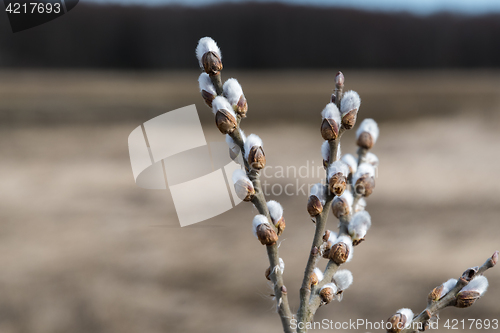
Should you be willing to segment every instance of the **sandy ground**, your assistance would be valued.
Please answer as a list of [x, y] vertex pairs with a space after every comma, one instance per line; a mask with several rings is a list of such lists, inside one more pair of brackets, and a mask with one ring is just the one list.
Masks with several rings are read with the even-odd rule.
[[[127, 135], [143, 121], [174, 108], [197, 102], [208, 141], [221, 140], [207, 111], [188, 87], [197, 88], [190, 82], [191, 74], [171, 73], [179, 85], [173, 85], [168, 75], [104, 73], [7, 73], [0, 79], [0, 268], [0, 332], [74, 333], [87, 332], [279, 332], [281, 328], [264, 274], [267, 264], [265, 250], [251, 234], [251, 222], [256, 209], [244, 203], [228, 212], [192, 227], [180, 228], [169, 191], [142, 190], [134, 185], [127, 148]], [[479, 265], [500, 246], [498, 241], [500, 205], [498, 132], [500, 101], [496, 73], [353, 73], [349, 87], [361, 91], [363, 102], [360, 118], [380, 115], [381, 136], [374, 150], [381, 162], [375, 191], [367, 206], [374, 222], [366, 241], [356, 248], [353, 261], [345, 266], [354, 273], [354, 283], [341, 302], [320, 308], [316, 320], [328, 319], [337, 322], [361, 319], [380, 322], [402, 307], [423, 310], [429, 290], [471, 266]], [[320, 166], [319, 114], [331, 91], [326, 74], [303, 71], [302, 88], [317, 73], [322, 89], [304, 88], [304, 98], [313, 106], [294, 105], [299, 89], [288, 82], [299, 74], [241, 73], [241, 83], [248, 79], [250, 108], [247, 133], [255, 132], [263, 137], [270, 174], [266, 181], [281, 184], [312, 184], [322, 176], [277, 178], [273, 171], [279, 166]], [[268, 196], [283, 203], [287, 224], [279, 254], [286, 262], [285, 281], [293, 310], [298, 308], [298, 291], [314, 228], [305, 211], [306, 195]], [[500, 319], [500, 269], [488, 271], [490, 290], [470, 309], [447, 309], [441, 316], [439, 332], [449, 331], [443, 327], [447, 319]], [[267, 116], [254, 105], [270, 101], [276, 114]], [[343, 151], [354, 153], [353, 132], [344, 137]], [[473, 76], [472, 84], [460, 82], [458, 77]], [[121, 118], [118, 112], [121, 105], [129, 105]], [[396, 112], [400, 104], [408, 112], [403, 115]], [[289, 95], [284, 109], [278, 101]], [[328, 228], [335, 228], [336, 222], [332, 216]], [[414, 111], [427, 105], [431, 107], [420, 113]], [[435, 79], [427, 82], [425, 76], [433, 74]], [[177, 100], [171, 90], [180, 89]], [[375, 84], [382, 74], [384, 84]], [[257, 82], [268, 82], [267, 90]], [[454, 96], [461, 96], [463, 103], [458, 103]], [[384, 332], [362, 329], [354, 331]], [[295, 90], [290, 94], [287, 85]]]

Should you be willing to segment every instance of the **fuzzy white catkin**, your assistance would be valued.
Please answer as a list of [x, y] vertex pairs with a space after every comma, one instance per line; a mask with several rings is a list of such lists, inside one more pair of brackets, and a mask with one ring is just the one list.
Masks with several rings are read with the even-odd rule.
[[285, 264], [282, 258], [279, 258], [279, 268], [282, 275], [283, 273], [285, 268]]
[[326, 200], [326, 189], [324, 185], [320, 183], [317, 183], [312, 186], [310, 191], [310, 195], [313, 195], [317, 197], [323, 205], [325, 204]]
[[469, 282], [469, 284], [464, 287], [461, 291], [475, 291], [482, 295], [484, 294], [488, 287], [488, 282], [487, 278], [481, 275], [474, 278]]
[[[349, 207], [352, 207], [354, 201], [353, 194], [349, 191], [344, 191], [344, 193], [339, 197], [338, 198], [340, 199], [344, 199], [347, 203]], [[337, 199], [337, 197], [336, 198], [333, 200]]]
[[377, 124], [374, 119], [368, 118], [364, 119], [356, 132], [356, 138], [360, 138], [359, 137], [363, 132], [367, 132], [372, 136], [373, 142], [374, 143], [376, 142], [379, 135], [379, 129]]
[[355, 207], [354, 208], [354, 212], [364, 211], [367, 205], [366, 200], [364, 198], [360, 198], [357, 203]]
[[341, 161], [342, 161], [348, 165], [353, 174], [357, 171], [357, 166], [358, 164], [356, 158], [351, 154], [347, 154], [343, 156], [342, 155]]
[[219, 48], [216, 42], [210, 37], [204, 37], [200, 39], [196, 48], [196, 55], [199, 62], [200, 67], [203, 68], [202, 59], [203, 55], [208, 52], [213, 52], [217, 54], [222, 61], [222, 56]]
[[283, 208], [281, 205], [281, 204], [274, 200], [271, 200], [267, 202], [267, 206], [272, 220], [275, 222], [276, 222], [282, 218], [283, 214]]
[[341, 243], [342, 243], [346, 244], [349, 250], [349, 254], [347, 259], [346, 262], [350, 262], [352, 260], [353, 254], [353, 248], [352, 241], [350, 237], [345, 235], [342, 235], [337, 238], [334, 244]]
[[204, 90], [210, 93], [215, 96], [217, 95], [215, 88], [212, 83], [210, 78], [208, 74], [204, 72], [200, 74], [199, 79], [198, 78], [200, 92]]
[[244, 144], [245, 158], [246, 159], [248, 159], [248, 156], [252, 147], [257, 146], [263, 147], [262, 146], [262, 141], [259, 136], [258, 136], [254, 134], [250, 134], [246, 139]]
[[341, 116], [340, 112], [337, 107], [334, 103], [328, 103], [323, 110], [321, 114], [323, 119], [332, 119], [339, 125], [341, 121]]
[[313, 272], [315, 272], [313, 273], [317, 276], [318, 280], [318, 281], [322, 281], [323, 279], [323, 275], [322, 271], [318, 268], [316, 267]]
[[454, 279], [452, 278], [450, 279], [444, 283], [443, 284], [443, 289], [441, 293], [440, 298], [444, 297], [456, 284], [457, 283], [457, 279]]
[[399, 313], [405, 316], [406, 318], [406, 324], [404, 328], [408, 328], [411, 324], [411, 322], [413, 319], [413, 317], [414, 315], [412, 310], [407, 308], [403, 308], [397, 311], [397, 313]]
[[325, 140], [322, 145], [321, 147], [321, 151], [323, 159], [323, 160], [328, 161], [329, 161], [330, 153], [330, 147], [328, 141], [329, 140]]
[[259, 214], [254, 217], [252, 224], [254, 236], [257, 237], [257, 227], [262, 224], [264, 223], [268, 223], [269, 225], [269, 222], [266, 216]]
[[377, 156], [374, 154], [370, 152], [368, 152], [365, 157], [365, 162], [369, 164], [370, 164], [376, 168], [377, 168], [379, 164], [379, 160]]
[[351, 285], [353, 281], [353, 277], [352, 273], [348, 270], [344, 269], [345, 270], [340, 270], [335, 273], [333, 277], [333, 279], [338, 288], [338, 290], [345, 290]]
[[363, 176], [363, 175], [367, 174], [371, 177], [374, 177], [375, 175], [375, 171], [374, 167], [370, 164], [366, 163], [361, 163], [358, 168], [358, 169], [354, 175], [353, 176], [352, 180], [352, 184], [356, 184], [357, 180]]
[[227, 111], [236, 119], [236, 115], [232, 107], [226, 98], [222, 96], [216, 96], [212, 103], [212, 110], [215, 115], [219, 110], [223, 109]]
[[329, 238], [328, 239], [328, 243], [329, 241], [332, 245], [336, 243], [337, 239], [337, 233], [334, 232], [330, 230]]
[[327, 283], [329, 284], [325, 284], [321, 289], [322, 290], [328, 288], [332, 289], [333, 293], [333, 294], [337, 294], [338, 290], [336, 285], [333, 283]]
[[357, 109], [359, 110], [361, 100], [358, 93], [354, 91], [350, 90], [343, 94], [341, 102], [340, 110], [342, 114], [343, 115], [344, 115], [352, 110]]
[[242, 169], [237, 169], [233, 172], [232, 177], [233, 184], [234, 184], [238, 181], [242, 179], [246, 180], [249, 179], [246, 174]]
[[361, 211], [354, 214], [348, 226], [348, 230], [353, 239], [358, 240], [365, 237], [367, 231], [371, 226], [371, 219], [370, 214], [366, 211]]
[[349, 170], [348, 165], [341, 161], [337, 161], [332, 163], [331, 163], [328, 169], [327, 175], [328, 173], [328, 179], [329, 179], [334, 175], [340, 172], [343, 176], [347, 177], [349, 174]]
[[243, 91], [241, 86], [237, 80], [233, 78], [230, 78], [224, 83], [223, 88], [223, 94], [228, 100], [231, 104], [232, 105], [236, 105], [240, 99], [240, 98], [243, 94]]

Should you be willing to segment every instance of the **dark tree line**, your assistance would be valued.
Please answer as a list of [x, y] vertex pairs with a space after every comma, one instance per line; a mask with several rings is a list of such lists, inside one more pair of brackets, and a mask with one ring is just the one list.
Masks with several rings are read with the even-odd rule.
[[419, 17], [403, 14], [389, 14], [330, 8], [291, 6], [276, 4], [237, 4], [192, 8], [174, 6], [164, 7], [130, 7], [87, 5], [81, 2], [76, 8], [60, 18], [45, 25], [15, 34], [11, 32], [5, 15], [0, 22], [0, 67], [21, 67], [132, 68], [137, 69], [160, 68], [195, 68], [194, 49], [199, 38], [208, 35], [217, 40], [225, 57], [224, 62], [226, 66], [245, 68], [320, 68], [324, 67], [361, 68], [438, 68], [500, 67], [500, 15], [474, 16], [462, 16], [447, 14]]

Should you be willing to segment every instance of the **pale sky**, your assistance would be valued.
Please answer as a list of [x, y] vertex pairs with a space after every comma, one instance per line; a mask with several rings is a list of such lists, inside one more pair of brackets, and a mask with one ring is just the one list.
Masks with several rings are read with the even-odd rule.
[[[269, 2], [276, 2], [294, 4], [321, 6], [337, 6], [369, 10], [388, 11], [405, 11], [424, 15], [444, 11], [448, 11], [469, 14], [500, 13], [500, 0], [253, 0], [253, 2], [258, 2], [262, 3]], [[82, 0], [82, 2], [107, 3], [119, 4], [148, 5], [177, 4], [195, 6], [226, 2], [234, 3], [245, 2], [245, 0]]]

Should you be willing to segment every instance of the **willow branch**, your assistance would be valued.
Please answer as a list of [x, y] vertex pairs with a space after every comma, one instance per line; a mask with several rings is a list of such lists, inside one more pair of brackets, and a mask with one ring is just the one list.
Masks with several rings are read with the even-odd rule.
[[417, 332], [418, 327], [425, 329], [426, 325], [431, 318], [437, 315], [440, 311], [449, 306], [453, 306], [455, 303], [457, 294], [476, 276], [483, 275], [486, 270], [495, 266], [498, 259], [498, 251], [496, 251], [478, 270], [477, 267], [468, 269], [464, 273], [458, 280], [455, 286], [442, 298], [437, 301], [431, 301], [426, 308], [418, 316], [413, 319], [411, 326], [401, 331], [401, 333], [410, 333]]
[[[267, 254], [272, 272], [269, 277], [273, 283], [274, 293], [277, 305], [277, 311], [281, 319], [283, 329], [285, 333], [293, 333], [290, 322], [293, 316], [290, 309], [288, 299], [286, 286], [284, 284], [282, 274], [280, 269], [278, 249], [278, 244], [266, 245]], [[277, 231], [275, 226], [272, 222], [260, 181], [260, 175], [259, 171], [251, 168], [245, 158], [244, 143], [240, 130], [241, 117], [237, 116], [237, 128], [229, 135], [240, 149], [243, 159], [247, 175], [252, 182], [254, 187], [255, 193], [251, 201], [257, 209], [260, 214], [266, 216], [275, 232]], [[220, 74], [210, 77], [218, 95], [222, 95], [222, 83]]]

